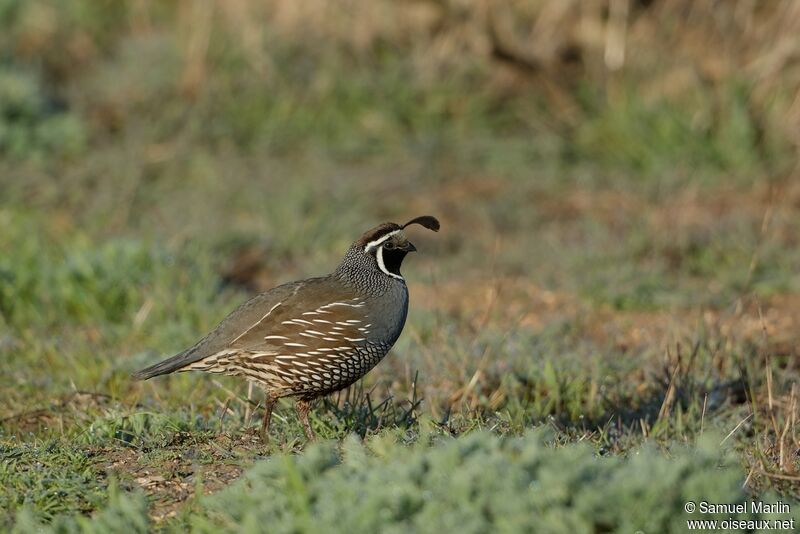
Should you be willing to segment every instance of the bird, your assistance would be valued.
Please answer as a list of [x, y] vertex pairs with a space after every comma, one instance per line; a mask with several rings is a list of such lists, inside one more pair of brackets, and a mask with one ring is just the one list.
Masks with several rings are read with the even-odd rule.
[[390, 222], [383, 223], [367, 231], [351, 244], [338, 266], [328, 275], [287, 283], [258, 294], [237, 307], [209, 333], [188, 349], [133, 374], [133, 380], [144, 380], [174, 372], [199, 371], [244, 377], [264, 390], [265, 402], [261, 431], [262, 439], [267, 440], [273, 408], [279, 398], [296, 397], [295, 408], [307, 439], [311, 442], [316, 438], [308, 418], [315, 399], [345, 388], [359, 380], [381, 361], [400, 336], [407, 318], [409, 299], [408, 289], [400, 269], [407, 254], [417, 250], [404, 233], [407, 226], [418, 225], [438, 233], [441, 224], [434, 216], [424, 215], [413, 219], [402, 225]]

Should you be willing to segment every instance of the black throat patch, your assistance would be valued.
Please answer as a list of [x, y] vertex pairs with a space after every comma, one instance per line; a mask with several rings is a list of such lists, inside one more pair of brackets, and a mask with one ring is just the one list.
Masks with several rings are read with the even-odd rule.
[[384, 247], [382, 252], [384, 264], [387, 271], [395, 275], [400, 276], [400, 267], [407, 253], [407, 251], [396, 249], [385, 249]]

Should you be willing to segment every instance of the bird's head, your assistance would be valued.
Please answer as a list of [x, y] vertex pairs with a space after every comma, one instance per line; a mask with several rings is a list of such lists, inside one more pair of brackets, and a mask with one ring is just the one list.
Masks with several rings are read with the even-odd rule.
[[351, 251], [365, 256], [372, 265], [390, 277], [401, 279], [400, 268], [403, 260], [408, 253], [416, 251], [416, 247], [409, 241], [404, 232], [405, 228], [411, 225], [417, 224], [433, 231], [438, 231], [440, 227], [439, 221], [435, 217], [427, 215], [414, 218], [403, 225], [392, 223], [384, 223], [364, 233], [351, 247]]

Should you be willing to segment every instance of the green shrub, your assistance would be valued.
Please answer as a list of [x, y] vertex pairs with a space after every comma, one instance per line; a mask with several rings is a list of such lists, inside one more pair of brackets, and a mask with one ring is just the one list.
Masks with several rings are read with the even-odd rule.
[[28, 72], [0, 65], [0, 156], [18, 160], [37, 157], [72, 156], [80, 153], [86, 145], [87, 132], [81, 120], [63, 108], [51, 97], [43, 91], [41, 78]]
[[694, 451], [681, 451], [672, 460], [647, 447], [629, 458], [598, 458], [589, 447], [573, 446], [557, 449], [546, 447], [539, 432], [519, 438], [505, 439], [479, 432], [429, 448], [421, 444], [410, 448], [352, 440], [345, 444], [341, 462], [335, 448], [329, 444], [311, 450], [302, 458], [281, 458], [258, 464], [239, 484], [207, 500], [207, 518], [194, 524], [199, 532], [211, 532], [236, 526], [269, 524], [273, 532], [323, 531], [328, 532], [371, 532], [379, 525], [382, 532], [635, 532], [683, 532], [689, 518], [682, 508], [688, 500], [721, 503], [739, 503], [747, 498], [741, 487], [742, 473], [738, 468], [725, 468], [726, 460], [711, 440]]
[[[14, 252], [0, 256], [0, 315], [10, 327], [22, 329], [35, 325], [55, 327], [71, 324], [129, 324], [148, 296], [182, 309], [182, 298], [198, 298], [206, 300], [215, 296], [215, 276], [206, 265], [197, 266], [194, 252], [187, 252], [187, 258], [177, 258], [162, 248], [150, 246], [139, 240], [122, 238], [112, 239], [99, 246], [80, 233], [67, 239], [52, 235], [29, 217], [10, 211], [0, 211], [0, 222], [5, 230], [0, 236], [0, 248]], [[175, 288], [185, 288], [182, 296], [175, 297]], [[175, 264], [184, 262], [181, 269], [176, 269]]]

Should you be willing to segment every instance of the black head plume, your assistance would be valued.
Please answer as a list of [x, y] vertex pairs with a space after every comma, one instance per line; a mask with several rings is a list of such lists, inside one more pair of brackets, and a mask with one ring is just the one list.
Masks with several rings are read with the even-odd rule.
[[440, 228], [440, 224], [438, 220], [434, 217], [429, 215], [423, 215], [425, 216], [420, 216], [413, 219], [404, 224], [401, 228], [405, 228], [413, 224], [418, 224], [426, 228], [435, 232], [438, 232]]

